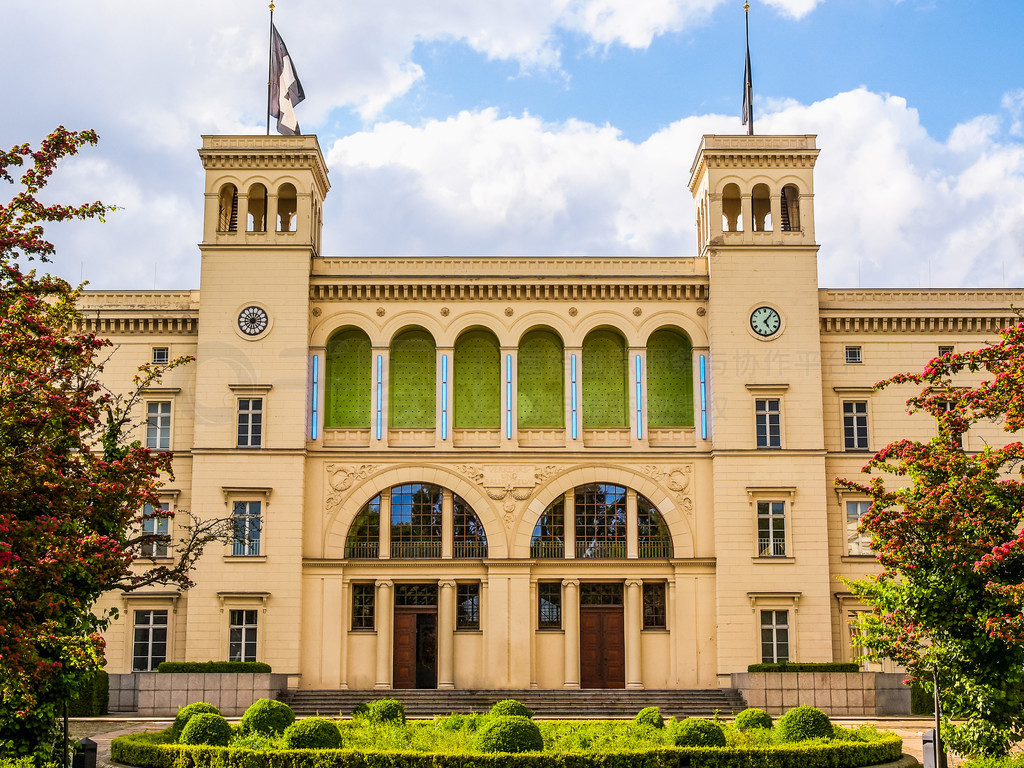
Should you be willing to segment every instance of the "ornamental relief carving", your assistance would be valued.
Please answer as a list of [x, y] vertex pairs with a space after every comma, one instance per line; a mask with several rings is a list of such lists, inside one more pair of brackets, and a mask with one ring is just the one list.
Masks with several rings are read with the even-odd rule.
[[457, 465], [456, 469], [473, 482], [482, 486], [487, 496], [493, 500], [502, 502], [503, 520], [507, 528], [511, 529], [517, 517], [516, 512], [518, 502], [523, 502], [531, 498], [537, 486], [556, 474], [557, 468], [554, 464], [539, 468], [531, 466], [489, 466], [481, 467], [470, 465]]
[[332, 511], [341, 503], [346, 491], [352, 487], [357, 481], [365, 480], [377, 470], [377, 465], [366, 464], [355, 467], [331, 463], [326, 466], [327, 481], [331, 491], [327, 497], [325, 505], [328, 511]]
[[673, 492], [679, 502], [680, 508], [684, 515], [688, 516], [692, 515], [694, 504], [690, 488], [692, 480], [693, 465], [685, 465], [674, 468], [662, 469], [655, 465], [646, 465], [641, 468], [641, 472], [655, 481], [663, 485]]

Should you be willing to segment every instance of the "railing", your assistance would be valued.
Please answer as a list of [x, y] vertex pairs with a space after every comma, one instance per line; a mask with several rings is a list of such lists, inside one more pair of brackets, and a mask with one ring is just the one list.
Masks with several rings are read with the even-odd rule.
[[378, 558], [379, 552], [379, 542], [358, 542], [346, 546], [345, 553], [345, 558], [356, 559], [374, 559]]
[[638, 542], [638, 554], [640, 558], [668, 558], [672, 557], [672, 552], [671, 543], [664, 541]]
[[623, 542], [603, 542], [599, 541], [585, 542], [578, 541], [576, 544], [576, 557], [583, 559], [622, 559], [626, 557], [626, 544]]
[[424, 542], [408, 541], [410, 542], [396, 541], [391, 541], [391, 557], [402, 559], [427, 559], [432, 558], [436, 559], [441, 557], [441, 543], [432, 541]]
[[786, 552], [785, 543], [784, 539], [780, 539], [758, 538], [758, 549], [759, 557], [786, 557]]
[[456, 541], [453, 545], [453, 558], [487, 558], [487, 547], [485, 543], [475, 542], [460, 542]]
[[532, 558], [543, 559], [560, 559], [564, 557], [564, 547], [563, 542], [550, 541], [552, 542], [536, 542], [531, 544], [530, 553]]

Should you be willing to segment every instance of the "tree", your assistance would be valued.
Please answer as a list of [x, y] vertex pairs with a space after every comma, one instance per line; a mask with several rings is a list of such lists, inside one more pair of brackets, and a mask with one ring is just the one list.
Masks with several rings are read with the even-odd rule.
[[[75, 303], [79, 292], [59, 278], [22, 270], [15, 259], [47, 261], [55, 248], [44, 237], [44, 224], [75, 219], [102, 219], [113, 208], [98, 202], [79, 205], [44, 205], [37, 197], [62, 159], [99, 140], [93, 131], [71, 132], [60, 126], [33, 151], [26, 143], [0, 153], [0, 178], [22, 188], [0, 211], [0, 695], [0, 754], [48, 756], [56, 717], [63, 702], [75, 694], [103, 662], [100, 632], [112, 617], [94, 615], [91, 609], [104, 590], [131, 589], [154, 582], [189, 587], [188, 570], [207, 542], [228, 535], [222, 520], [179, 525], [184, 534], [177, 544], [175, 565], [142, 569], [132, 566], [155, 536], [141, 533], [141, 513], [147, 503], [159, 510], [157, 490], [171, 474], [171, 454], [152, 452], [130, 439], [138, 395], [168, 368], [188, 362], [183, 358], [163, 367], [144, 366], [128, 395], [115, 395], [101, 385], [102, 362], [97, 356], [110, 343], [84, 331]], [[25, 166], [16, 181], [11, 170]]]
[[[910, 411], [928, 412], [937, 421], [938, 435], [926, 443], [901, 439], [878, 452], [863, 470], [897, 479], [893, 484], [878, 474], [865, 482], [838, 479], [837, 486], [867, 494], [873, 503], [861, 522], [861, 531], [870, 535], [882, 573], [850, 584], [851, 590], [874, 609], [864, 620], [864, 645], [872, 656], [892, 659], [908, 669], [911, 677], [931, 689], [932, 670], [937, 670], [944, 713], [943, 736], [949, 746], [960, 754], [1001, 755], [1024, 736], [1024, 519], [1024, 484], [1020, 481], [1024, 446], [1018, 441], [973, 452], [964, 451], [963, 436], [975, 423], [1000, 421], [1006, 434], [1024, 429], [1024, 322], [1000, 331], [1001, 341], [978, 350], [934, 358], [921, 374], [902, 374], [877, 384], [877, 388], [910, 383], [924, 387], [906, 402]], [[962, 386], [967, 375], [981, 373], [984, 379], [973, 386]]]

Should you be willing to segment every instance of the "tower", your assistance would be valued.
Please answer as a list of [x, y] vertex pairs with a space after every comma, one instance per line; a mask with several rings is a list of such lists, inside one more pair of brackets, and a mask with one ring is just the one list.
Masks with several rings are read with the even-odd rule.
[[205, 136], [200, 154], [206, 174], [199, 322], [195, 387], [197, 407], [192, 451], [193, 513], [203, 519], [230, 517], [234, 522], [237, 539], [220, 553], [210, 546], [197, 571], [195, 595], [189, 599], [187, 658], [222, 658], [226, 647], [234, 660], [261, 659], [285, 674], [299, 669], [299, 639], [296, 632], [289, 642], [265, 642], [271, 626], [298, 626], [301, 606], [300, 572], [306, 436], [310, 261], [320, 250], [323, 202], [329, 188], [326, 167], [315, 136]]
[[831, 636], [826, 506], [826, 486], [816, 258], [813, 207], [813, 170], [817, 154], [814, 136], [708, 136], [704, 137], [691, 170], [690, 188], [696, 203], [698, 251], [709, 263], [708, 333], [711, 352], [711, 407], [717, 577], [719, 673], [743, 671], [751, 659], [818, 661], [830, 660]]

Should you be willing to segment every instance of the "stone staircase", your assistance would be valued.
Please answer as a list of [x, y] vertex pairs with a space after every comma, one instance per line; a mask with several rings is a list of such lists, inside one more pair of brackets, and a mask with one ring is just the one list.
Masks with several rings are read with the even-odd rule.
[[643, 707], [658, 706], [664, 717], [711, 716], [717, 712], [723, 715], [735, 714], [747, 706], [737, 689], [623, 690], [386, 690], [299, 690], [285, 692], [279, 698], [290, 705], [297, 715], [349, 715], [358, 704], [382, 698], [396, 698], [403, 702], [408, 718], [428, 718], [437, 714], [485, 712], [498, 700], [512, 698], [520, 701], [542, 718], [631, 718]]

